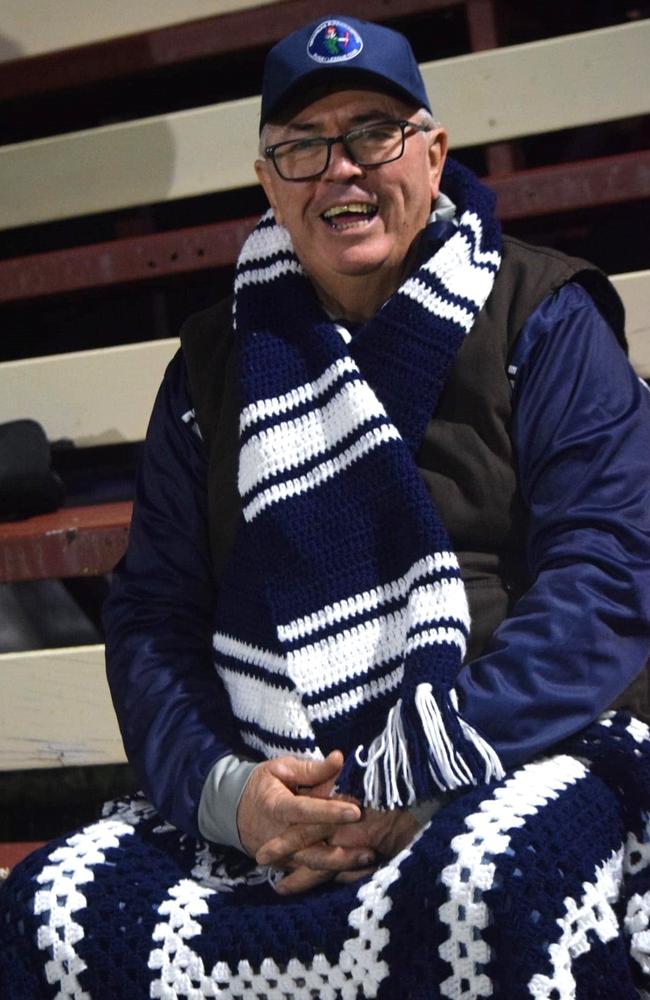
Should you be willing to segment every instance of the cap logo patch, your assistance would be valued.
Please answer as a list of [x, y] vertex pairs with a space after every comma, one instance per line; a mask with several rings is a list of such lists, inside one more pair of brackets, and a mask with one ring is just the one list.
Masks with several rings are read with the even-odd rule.
[[321, 23], [312, 34], [307, 45], [307, 52], [311, 59], [319, 63], [330, 64], [349, 60], [355, 58], [361, 51], [363, 47], [363, 42], [357, 31], [351, 26], [341, 21], [333, 19]]

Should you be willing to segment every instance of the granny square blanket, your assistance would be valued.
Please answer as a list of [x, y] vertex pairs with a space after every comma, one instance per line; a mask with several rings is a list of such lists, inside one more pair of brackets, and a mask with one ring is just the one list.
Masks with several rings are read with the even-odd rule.
[[355, 1000], [362, 998], [496, 1000], [634, 1000], [650, 997], [650, 730], [625, 713], [609, 713], [573, 740], [496, 781], [462, 793], [432, 819], [404, 851], [354, 885], [331, 884], [303, 896], [279, 897], [273, 889], [274, 874], [235, 853], [193, 840], [166, 824], [142, 797], [109, 804], [101, 820], [34, 853], [15, 869], [0, 892], [0, 995], [3, 1000], [112, 1000], [234, 998], [245, 1000]]

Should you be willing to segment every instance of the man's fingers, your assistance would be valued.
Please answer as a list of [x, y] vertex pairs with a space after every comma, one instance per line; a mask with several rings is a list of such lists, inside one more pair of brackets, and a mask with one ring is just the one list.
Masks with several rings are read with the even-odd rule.
[[302, 758], [280, 757], [270, 762], [272, 772], [289, 786], [295, 787], [320, 785], [331, 781], [337, 776], [343, 766], [343, 754], [337, 750], [331, 752], [325, 759], [321, 760], [306, 759]]
[[301, 786], [298, 790], [300, 795], [305, 795], [312, 798], [316, 798], [329, 799], [336, 785], [336, 776], [334, 778], [316, 785], [310, 786]]
[[332, 879], [332, 872], [315, 871], [301, 866], [275, 884], [275, 890], [282, 895], [287, 895], [305, 892], [323, 883]]
[[376, 870], [376, 866], [370, 867], [347, 871], [340, 872], [334, 877], [334, 881], [341, 883], [348, 883], [355, 882], [371, 874]]
[[375, 853], [369, 849], [360, 850], [332, 846], [327, 843], [320, 842], [295, 853], [291, 860], [311, 869], [335, 872], [341, 872], [361, 868], [366, 868], [374, 863], [376, 859]]
[[[320, 871], [300, 866], [275, 884], [276, 891], [282, 895], [296, 894], [308, 891], [332, 879], [334, 873], [327, 871]], [[345, 884], [355, 882], [375, 872], [375, 867], [367, 867], [362, 869], [340, 872], [334, 876], [334, 881]]]
[[288, 859], [292, 858], [295, 854], [315, 844], [323, 841], [332, 830], [331, 825], [327, 824], [302, 824], [290, 828], [284, 833], [264, 843], [257, 852], [255, 857], [258, 864], [267, 865], [280, 865]]
[[361, 811], [358, 805], [334, 799], [326, 799], [312, 798], [306, 795], [296, 795], [288, 793], [278, 797], [275, 804], [276, 818], [281, 825], [289, 826], [293, 824], [314, 824], [319, 823], [336, 825], [344, 823], [357, 822], [361, 817]]
[[334, 846], [327, 842], [327, 837], [331, 830], [329, 826], [315, 825], [296, 827], [262, 845], [256, 856], [257, 862], [281, 867], [297, 863], [313, 869], [336, 871], [366, 866], [373, 863], [376, 858], [375, 852], [365, 844], [350, 847]]
[[[331, 833], [335, 827], [356, 822], [362, 817], [359, 805], [339, 799], [311, 797], [310, 792], [317, 787], [325, 789], [339, 771], [343, 760], [340, 751], [334, 751], [323, 761], [305, 760], [283, 756], [257, 765], [252, 771], [240, 797], [236, 817], [240, 840], [245, 851], [252, 856], [256, 856], [265, 843], [275, 837], [281, 836], [294, 826], [321, 824], [329, 824]], [[303, 841], [296, 849], [307, 846]], [[325, 839], [325, 834], [317, 839]]]

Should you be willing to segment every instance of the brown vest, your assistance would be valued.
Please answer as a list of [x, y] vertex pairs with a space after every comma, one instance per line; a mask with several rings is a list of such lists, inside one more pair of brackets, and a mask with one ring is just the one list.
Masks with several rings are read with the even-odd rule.
[[[526, 510], [520, 497], [510, 436], [511, 391], [507, 375], [508, 357], [526, 320], [548, 295], [570, 280], [580, 281], [588, 290], [623, 343], [623, 308], [611, 284], [593, 265], [549, 249], [533, 247], [504, 236], [503, 260], [491, 295], [463, 344], [417, 455], [418, 466], [458, 555], [470, 605], [472, 628], [467, 660], [475, 659], [485, 647], [491, 634], [529, 584], [525, 559]], [[217, 583], [234, 540], [241, 507], [236, 485], [238, 454], [237, 428], [239, 416], [237, 362], [231, 318], [232, 302], [228, 300], [189, 319], [180, 333], [197, 419], [209, 451], [208, 490], [211, 550]]]

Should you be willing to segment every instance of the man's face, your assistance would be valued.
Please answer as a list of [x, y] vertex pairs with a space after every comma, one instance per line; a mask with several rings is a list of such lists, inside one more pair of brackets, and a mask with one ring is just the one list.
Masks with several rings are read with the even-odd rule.
[[[407, 134], [403, 156], [398, 160], [376, 167], [360, 167], [349, 160], [340, 144], [332, 146], [330, 165], [319, 178], [294, 183], [280, 178], [269, 160], [257, 160], [256, 170], [278, 222], [288, 229], [298, 258], [317, 288], [336, 298], [341, 281], [358, 278], [385, 280], [385, 298], [400, 285], [408, 266], [409, 249], [427, 221], [433, 200], [437, 197], [446, 148], [446, 136], [442, 129], [431, 132]], [[324, 96], [297, 112], [287, 124], [269, 126], [266, 144], [311, 136], [334, 136], [363, 125], [387, 119], [416, 120], [413, 107], [392, 96], [368, 90], [341, 90]], [[346, 206], [353, 210], [349, 213], [331, 215]]]

